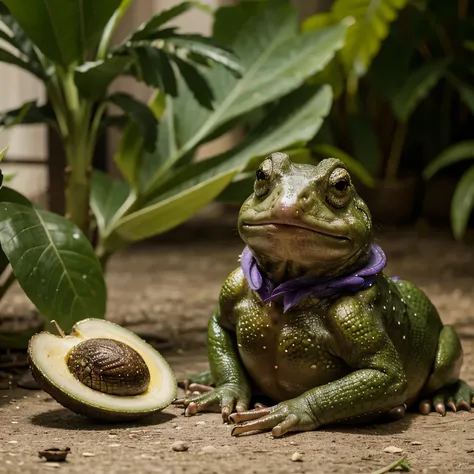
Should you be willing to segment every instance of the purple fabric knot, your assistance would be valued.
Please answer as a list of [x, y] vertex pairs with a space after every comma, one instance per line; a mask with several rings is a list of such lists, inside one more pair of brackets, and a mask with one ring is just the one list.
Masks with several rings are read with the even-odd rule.
[[261, 271], [250, 249], [246, 246], [241, 257], [241, 266], [245, 277], [251, 289], [257, 291], [262, 300], [266, 303], [283, 296], [285, 312], [295, 305], [304, 298], [311, 296], [321, 298], [337, 295], [345, 291], [354, 292], [368, 288], [374, 283], [376, 275], [385, 267], [386, 257], [382, 249], [377, 244], [372, 244], [370, 258], [365, 266], [354, 272], [338, 277], [300, 277], [285, 282], [277, 286]]

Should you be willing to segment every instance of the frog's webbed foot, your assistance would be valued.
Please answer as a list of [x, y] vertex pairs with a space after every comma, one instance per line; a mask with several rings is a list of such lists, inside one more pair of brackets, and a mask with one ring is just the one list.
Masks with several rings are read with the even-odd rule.
[[445, 387], [429, 398], [426, 398], [421, 401], [419, 405], [419, 409], [422, 414], [427, 415], [433, 410], [445, 417], [448, 408], [452, 411], [465, 410], [471, 412], [474, 405], [474, 390], [467, 384], [461, 380], [451, 386]]
[[[192, 416], [199, 412], [221, 412], [223, 421], [227, 422], [230, 414], [235, 410], [241, 412], [248, 409], [250, 395], [247, 387], [231, 384], [226, 384], [215, 388], [204, 386], [204, 393], [197, 395], [193, 395], [189, 397], [186, 394], [185, 398], [177, 399], [172, 404], [185, 408], [185, 416]], [[191, 390], [194, 384], [189, 384]]]
[[252, 431], [264, 431], [271, 430], [273, 437], [280, 437], [291, 431], [304, 431], [316, 429], [319, 425], [305, 409], [301, 399], [297, 398], [279, 404], [272, 407], [261, 407], [250, 410], [232, 414], [229, 418], [230, 422], [236, 423], [231, 433], [233, 436]]

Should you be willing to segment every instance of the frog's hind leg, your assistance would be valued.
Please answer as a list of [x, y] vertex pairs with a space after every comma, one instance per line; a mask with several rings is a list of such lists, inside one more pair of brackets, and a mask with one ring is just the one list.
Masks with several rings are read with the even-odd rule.
[[192, 375], [183, 379], [178, 381], [178, 387], [184, 389], [186, 393], [191, 392], [196, 392], [203, 393], [211, 391], [214, 389], [215, 384], [212, 375], [209, 369], [200, 373]]
[[459, 379], [459, 375], [463, 360], [463, 353], [461, 343], [457, 334], [452, 326], [448, 325], [443, 327], [440, 333], [435, 361], [433, 371], [422, 393], [422, 400], [419, 405], [419, 409], [421, 413], [426, 415], [430, 413], [433, 409], [444, 417], [447, 407], [455, 412], [458, 410], [466, 410], [471, 411], [471, 405], [474, 405], [474, 390], [465, 382]]

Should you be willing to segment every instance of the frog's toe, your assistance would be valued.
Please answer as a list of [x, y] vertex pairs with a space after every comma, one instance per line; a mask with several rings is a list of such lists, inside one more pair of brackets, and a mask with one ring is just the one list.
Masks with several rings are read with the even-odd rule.
[[447, 408], [454, 412], [461, 410], [472, 411], [472, 405], [474, 405], [474, 390], [462, 380], [450, 386], [443, 388], [440, 392], [436, 394], [430, 399], [425, 399], [420, 402], [419, 407], [419, 411], [424, 415], [428, 415], [433, 409], [442, 416], [446, 416]]
[[254, 420], [241, 422], [236, 424], [232, 430], [231, 434], [234, 436], [247, 432], [252, 431], [262, 431], [271, 430], [282, 424], [288, 416], [281, 412], [276, 412], [274, 413], [270, 413]]
[[211, 386], [198, 383], [190, 383], [188, 386], [188, 391], [190, 391], [193, 393], [198, 393], [200, 394], [210, 392], [215, 388]]

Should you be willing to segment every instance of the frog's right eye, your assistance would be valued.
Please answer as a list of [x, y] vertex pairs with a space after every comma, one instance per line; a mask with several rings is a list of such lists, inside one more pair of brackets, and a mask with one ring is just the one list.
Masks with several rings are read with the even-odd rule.
[[256, 171], [256, 180], [254, 186], [254, 190], [255, 194], [258, 198], [262, 198], [267, 194], [270, 188], [270, 183], [272, 174], [273, 164], [271, 159], [266, 159], [262, 164]]
[[257, 181], [258, 180], [265, 180], [266, 178], [266, 176], [263, 170], [261, 169], [257, 169], [256, 174]]

